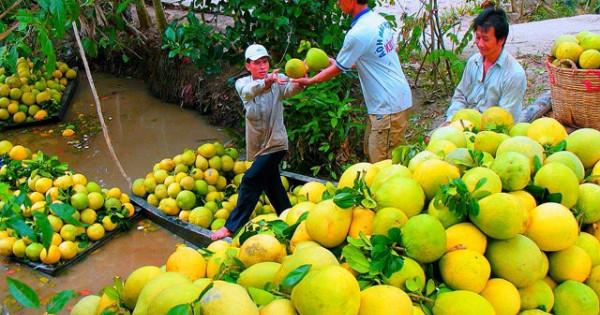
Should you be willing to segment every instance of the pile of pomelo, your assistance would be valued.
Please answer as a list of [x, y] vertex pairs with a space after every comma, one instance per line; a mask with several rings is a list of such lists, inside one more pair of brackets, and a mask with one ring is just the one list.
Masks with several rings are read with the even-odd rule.
[[[164, 266], [141, 266], [127, 277], [122, 289], [83, 298], [73, 309], [72, 314], [91, 314], [106, 309], [143, 314], [163, 314], [175, 307], [185, 314], [188, 308], [194, 314], [475, 314], [598, 314], [600, 287], [600, 231], [596, 230], [600, 215], [600, 188], [597, 176], [600, 172], [600, 136], [600, 130], [580, 129], [570, 134], [553, 118], [541, 118], [531, 123], [514, 124], [511, 114], [495, 106], [482, 114], [472, 110], [461, 110], [454, 116], [450, 125], [435, 130], [426, 149], [396, 164], [389, 160], [376, 163], [358, 163], [347, 169], [341, 176], [332, 200], [329, 186], [312, 181], [301, 187], [308, 198], [280, 214], [266, 214], [254, 219], [238, 232], [232, 243], [217, 241], [202, 249], [178, 248]], [[448, 199], [468, 201], [472, 204], [447, 203]]]
[[[34, 154], [25, 146], [15, 145], [4, 139], [0, 144], [0, 157], [3, 161], [0, 170], [0, 184], [7, 188], [0, 196], [0, 256], [15, 256], [26, 262], [40, 262], [50, 265], [58, 264], [71, 259], [97, 241], [105, 237], [106, 232], [114, 230], [125, 224], [125, 219], [131, 217], [135, 211], [133, 206], [129, 201], [129, 196], [116, 187], [109, 189], [102, 188], [98, 183], [86, 180], [85, 175], [68, 171], [68, 164], [61, 167], [67, 171], [56, 171], [51, 169], [59, 167], [56, 157], [49, 158], [41, 152]], [[42, 213], [52, 229], [51, 243], [47, 250], [43, 244], [42, 233], [43, 227], [39, 222], [38, 213]], [[20, 234], [18, 229], [11, 228], [8, 222], [18, 221], [31, 226], [35, 233], [34, 237]], [[63, 217], [64, 213], [57, 213], [51, 208], [56, 205], [70, 205], [60, 211], [70, 211], [70, 217]], [[19, 210], [18, 214], [11, 211], [14, 203]]]
[[[600, 69], [600, 34], [587, 31], [583, 31], [574, 36], [570, 35], [562, 35], [557, 38], [551, 50], [551, 54], [557, 59], [553, 62], [556, 64], [561, 60], [566, 59], [570, 60], [578, 67], [582, 69]], [[560, 64], [565, 67], [570, 67], [570, 64], [565, 63]]]
[[55, 71], [51, 73], [45, 72], [45, 64], [40, 70], [33, 70], [34, 64], [29, 60], [22, 57], [18, 59], [16, 67], [17, 73], [9, 73], [9, 68], [0, 68], [0, 125], [4, 124], [8, 125], [44, 119], [58, 110], [62, 94], [69, 80], [75, 79], [77, 75], [76, 71], [72, 69], [66, 64], [62, 62], [57, 62]]
[[[204, 228], [215, 230], [223, 226], [230, 213], [237, 206], [238, 189], [245, 171], [251, 166], [252, 162], [239, 160], [239, 154], [236, 148], [226, 148], [219, 142], [201, 144], [195, 151], [188, 149], [172, 158], [166, 158], [155, 164], [152, 171], [143, 178], [139, 178], [134, 181], [131, 188], [134, 195], [145, 199], [151, 205], [156, 207], [167, 215], [176, 216], [182, 220]], [[264, 214], [276, 212], [263, 193], [250, 218]], [[295, 196], [302, 193], [306, 195], [303, 190], [301, 186], [294, 189], [295, 195], [291, 192], [288, 194], [293, 205], [306, 198]], [[288, 180], [282, 176], [282, 182], [287, 191], [290, 187]]]

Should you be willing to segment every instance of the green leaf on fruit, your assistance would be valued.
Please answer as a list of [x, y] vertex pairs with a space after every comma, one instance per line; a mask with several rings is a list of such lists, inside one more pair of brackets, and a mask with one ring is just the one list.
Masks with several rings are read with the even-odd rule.
[[299, 283], [306, 275], [309, 271], [312, 265], [311, 264], [307, 264], [299, 267], [290, 272], [284, 279], [282, 283], [282, 286], [287, 287], [292, 287]]
[[351, 268], [360, 273], [365, 273], [369, 272], [370, 266], [369, 262], [362, 251], [358, 248], [352, 245], [346, 245], [342, 251], [343, 256], [345, 257], [346, 261]]
[[166, 315], [188, 315], [190, 310], [190, 308], [188, 304], [181, 304], [172, 308], [168, 311]]

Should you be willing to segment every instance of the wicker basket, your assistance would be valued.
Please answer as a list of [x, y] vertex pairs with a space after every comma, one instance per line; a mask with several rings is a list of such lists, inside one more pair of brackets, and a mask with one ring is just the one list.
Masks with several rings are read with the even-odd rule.
[[[546, 65], [549, 77], [554, 117], [563, 124], [579, 127], [600, 129], [600, 69], [593, 70], [577, 69], [574, 63], [569, 60], [560, 60], [557, 66], [551, 63], [555, 59], [550, 56], [546, 59]], [[570, 63], [572, 68], [564, 68], [559, 66], [564, 63]]]

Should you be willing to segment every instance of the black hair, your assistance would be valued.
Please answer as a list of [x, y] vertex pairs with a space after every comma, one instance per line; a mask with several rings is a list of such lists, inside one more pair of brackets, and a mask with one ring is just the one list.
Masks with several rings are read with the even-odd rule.
[[369, 0], [357, 0], [357, 4], [368, 4]]
[[506, 15], [505, 11], [499, 8], [491, 7], [487, 7], [477, 16], [473, 22], [472, 27], [475, 32], [480, 26], [482, 30], [487, 30], [493, 27], [494, 29], [494, 34], [497, 40], [506, 39], [508, 35], [509, 31], [509, 26]]

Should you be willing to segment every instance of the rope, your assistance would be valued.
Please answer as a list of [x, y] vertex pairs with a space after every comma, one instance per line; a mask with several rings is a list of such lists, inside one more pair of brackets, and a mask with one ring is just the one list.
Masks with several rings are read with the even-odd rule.
[[72, 24], [76, 40], [78, 44], [79, 50], [84, 66], [87, 78], [96, 104], [96, 108], [102, 129], [105, 140], [111, 157], [117, 166], [122, 176], [126, 179], [130, 186], [133, 184], [130, 178], [125, 172], [114, 151], [103, 116], [100, 102], [93, 80], [80, 38], [78, 30], [75, 22], [73, 20]]

